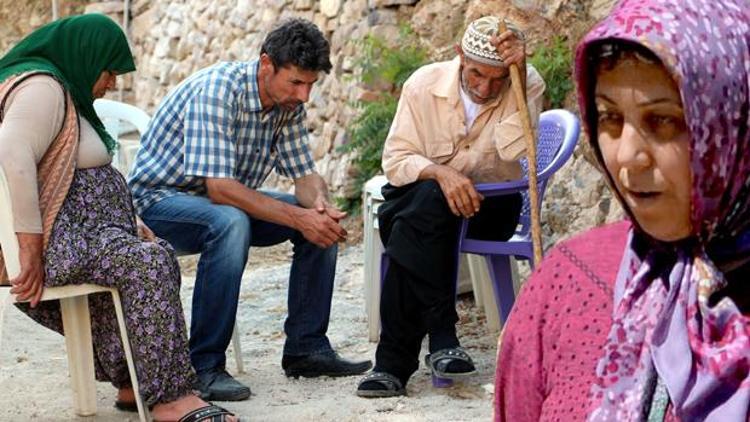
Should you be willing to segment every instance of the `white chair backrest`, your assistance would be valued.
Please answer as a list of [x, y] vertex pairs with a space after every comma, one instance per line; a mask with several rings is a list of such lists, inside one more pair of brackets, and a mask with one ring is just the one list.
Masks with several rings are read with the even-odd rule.
[[116, 168], [125, 175], [127, 174], [138, 150], [139, 145], [139, 141], [124, 141], [118, 138], [122, 135], [137, 130], [141, 136], [146, 131], [151, 117], [144, 111], [132, 105], [116, 101], [105, 99], [97, 99], [94, 103], [95, 111], [102, 121], [109, 134], [121, 143], [113, 158], [113, 163]]
[[[10, 199], [10, 193], [6, 177], [2, 167], [0, 167], [0, 245], [4, 257], [6, 270], [10, 279], [15, 278], [20, 272], [19, 250], [16, 236], [13, 227], [12, 209]], [[2, 331], [4, 319], [4, 311], [10, 296], [10, 286], [0, 286], [0, 351], [2, 347]]]
[[146, 130], [150, 120], [150, 116], [144, 111], [132, 105], [116, 101], [105, 99], [97, 99], [94, 103], [94, 107], [97, 114], [100, 118], [111, 135], [117, 138], [123, 133], [127, 132], [130, 128], [124, 127], [120, 124], [121, 121], [126, 122], [133, 126], [142, 135]]
[[10, 191], [6, 176], [1, 166], [0, 168], [0, 242], [7, 272], [10, 279], [15, 278], [20, 272], [19, 247], [16, 235], [14, 229]]

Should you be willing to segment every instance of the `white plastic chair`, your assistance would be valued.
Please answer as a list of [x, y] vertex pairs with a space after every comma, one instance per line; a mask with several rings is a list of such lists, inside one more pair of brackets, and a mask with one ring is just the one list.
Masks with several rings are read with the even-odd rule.
[[[378, 211], [379, 206], [385, 201], [380, 190], [387, 182], [387, 178], [383, 175], [376, 175], [366, 182], [363, 188], [363, 198], [364, 240], [364, 289], [369, 341], [375, 342], [379, 341], [380, 327], [380, 308], [381, 274], [380, 261], [384, 248], [379, 234]], [[478, 258], [467, 254], [461, 256], [461, 266], [466, 265], [467, 271], [466, 275], [459, 270], [459, 278], [458, 293], [473, 291], [477, 304], [483, 305], [486, 300], [481, 296], [482, 292], [480, 288], [483, 284], [489, 284], [489, 276], [479, 268], [484, 263]], [[488, 321], [491, 332], [494, 328], [492, 324], [491, 309], [488, 309]], [[482, 277], [488, 279], [483, 281]]]
[[[120, 142], [120, 147], [113, 159], [120, 173], [127, 174], [137, 152], [139, 145], [139, 141], [125, 141], [118, 139], [122, 135], [137, 130], [140, 135], [144, 134], [148, 127], [151, 117], [143, 110], [132, 105], [108, 99], [97, 99], [94, 103], [95, 111], [104, 124], [110, 135]], [[235, 358], [238, 373], [245, 373], [238, 328], [236, 321], [232, 337], [233, 351]]]
[[[89, 294], [104, 292], [111, 293], [114, 305], [129, 372], [136, 399], [140, 422], [148, 421], [148, 412], [141, 400], [132, 353], [126, 329], [119, 293], [117, 289], [90, 284], [59, 286], [45, 288], [41, 301], [59, 300], [64, 330], [75, 413], [80, 416], [88, 416], [96, 414], [96, 394], [94, 370], [94, 362], [88, 299]], [[12, 279], [20, 273], [19, 248], [16, 235], [14, 231], [10, 193], [4, 171], [0, 167], [0, 242], [8, 275]], [[0, 286], [0, 329], [5, 306], [9, 301], [15, 301], [15, 297], [11, 297], [9, 286]]]
[[148, 126], [151, 117], [143, 110], [132, 105], [112, 100], [102, 99], [95, 100], [94, 107], [97, 114], [102, 120], [110, 134], [118, 137], [129, 130], [128, 125], [131, 125], [141, 134], [145, 132]]
[[127, 174], [139, 147], [139, 140], [126, 140], [120, 139], [121, 135], [137, 130], [141, 135], [146, 131], [151, 117], [144, 111], [135, 106], [120, 102], [106, 99], [97, 99], [94, 103], [94, 107], [96, 112], [104, 124], [109, 134], [119, 141], [119, 147], [113, 158], [113, 163], [118, 170], [123, 174]]
[[384, 248], [380, 239], [377, 215], [377, 209], [384, 200], [381, 193], [381, 187], [388, 182], [385, 176], [380, 175], [372, 178], [366, 182], [363, 191], [363, 227], [364, 238], [363, 242], [364, 250], [364, 290], [368, 329], [368, 337], [371, 342], [377, 342], [379, 338], [380, 326], [380, 271], [379, 260]]

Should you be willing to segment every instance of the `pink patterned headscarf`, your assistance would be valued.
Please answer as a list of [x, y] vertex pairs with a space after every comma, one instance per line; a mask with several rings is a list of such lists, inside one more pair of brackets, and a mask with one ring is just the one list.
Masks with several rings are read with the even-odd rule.
[[597, 368], [597, 382], [592, 387], [590, 420], [603, 421], [644, 420], [654, 405], [655, 383], [668, 393], [671, 416], [684, 420], [728, 421], [746, 420], [750, 401], [750, 317], [742, 314], [732, 299], [726, 296], [716, 303], [709, 302], [710, 296], [728, 285], [720, 268], [750, 258], [750, 0], [624, 0], [617, 4], [611, 14], [587, 35], [577, 48], [575, 76], [578, 85], [579, 103], [590, 139], [604, 168], [597, 145], [596, 112], [593, 103], [596, 73], [590, 61], [594, 46], [605, 41], [630, 41], [649, 49], [660, 59], [679, 87], [689, 132], [692, 176], [691, 217], [695, 238], [669, 245], [652, 239], [637, 227], [631, 235], [616, 281], [613, 324]]

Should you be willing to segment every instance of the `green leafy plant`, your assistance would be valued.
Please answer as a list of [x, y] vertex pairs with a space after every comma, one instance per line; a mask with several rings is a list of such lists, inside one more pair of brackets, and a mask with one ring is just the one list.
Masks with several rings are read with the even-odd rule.
[[545, 94], [548, 101], [548, 108], [562, 108], [566, 97], [573, 88], [573, 83], [571, 79], [572, 59], [572, 53], [564, 37], [557, 36], [552, 39], [550, 43], [538, 47], [533, 55], [530, 59], [530, 63], [537, 69], [546, 83], [546, 87]]
[[360, 42], [362, 55], [354, 62], [361, 67], [360, 81], [366, 85], [372, 86], [382, 82], [393, 84], [397, 91], [414, 71], [427, 62], [427, 50], [421, 46], [413, 31], [406, 25], [401, 25], [396, 45], [389, 45], [386, 39], [378, 35], [370, 34], [364, 37]]
[[384, 95], [380, 100], [361, 104], [359, 114], [355, 121], [351, 130], [351, 141], [342, 147], [345, 151], [356, 151], [357, 155], [352, 162], [356, 170], [355, 182], [357, 187], [356, 192], [357, 199], [361, 196], [361, 190], [365, 182], [375, 175], [380, 171], [383, 146], [395, 113], [398, 99], [391, 95]]
[[338, 203], [351, 213], [358, 213], [363, 184], [380, 171], [383, 145], [395, 114], [401, 88], [410, 75], [427, 61], [427, 50], [421, 46], [411, 30], [402, 25], [397, 42], [392, 46], [380, 35], [368, 35], [359, 42], [361, 55], [354, 63], [361, 71], [358, 76], [358, 81], [367, 88], [377, 92], [376, 99], [369, 101], [361, 101], [356, 104], [358, 112], [349, 130], [349, 141], [339, 149], [343, 152], [355, 152], [356, 156], [352, 162], [355, 172], [355, 187], [352, 198], [338, 198]]

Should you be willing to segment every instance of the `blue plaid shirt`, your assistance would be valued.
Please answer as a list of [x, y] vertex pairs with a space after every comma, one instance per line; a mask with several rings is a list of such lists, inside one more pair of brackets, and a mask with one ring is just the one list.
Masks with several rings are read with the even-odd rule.
[[314, 172], [314, 164], [307, 145], [308, 133], [304, 125], [306, 114], [302, 105], [289, 113], [276, 107], [266, 111], [262, 110], [257, 81], [258, 60], [250, 62], [221, 62], [195, 73], [170, 92], [160, 105], [141, 140], [141, 145], [128, 178], [137, 211], [141, 213], [151, 205], [166, 197], [182, 192], [195, 195], [206, 195], [205, 178], [232, 178], [253, 189], [258, 188], [274, 168], [281, 175], [295, 179]]

